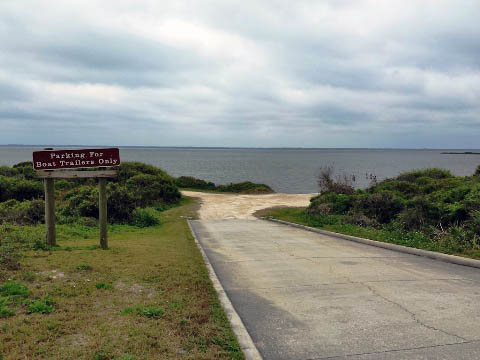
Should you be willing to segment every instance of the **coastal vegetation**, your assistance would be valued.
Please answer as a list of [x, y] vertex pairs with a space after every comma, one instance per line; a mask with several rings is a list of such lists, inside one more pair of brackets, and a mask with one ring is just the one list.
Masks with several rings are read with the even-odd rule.
[[320, 193], [311, 199], [310, 204], [307, 208], [288, 209], [274, 209], [268, 212], [268, 216], [332, 231], [386, 242], [452, 254], [480, 258], [480, 168], [471, 176], [461, 177], [452, 175], [448, 170], [434, 168], [405, 172], [396, 177], [373, 184], [365, 190], [355, 189], [343, 178], [333, 178], [332, 169], [323, 168], [318, 179]]
[[0, 359], [37, 358], [62, 359], [142, 359], [146, 358], [227, 359], [244, 359], [243, 355], [214, 291], [200, 253], [192, 237], [185, 218], [195, 217], [197, 204], [194, 199], [182, 197], [175, 179], [164, 171], [150, 165], [125, 162], [118, 169], [118, 177], [108, 183], [109, 250], [101, 250], [98, 245], [98, 187], [95, 179], [55, 180], [55, 197], [57, 208], [57, 247], [48, 247], [45, 242], [43, 183], [35, 178], [31, 163], [25, 162], [12, 167], [0, 167]]
[[182, 176], [178, 178], [177, 177], [176, 182], [177, 186], [184, 189], [205, 191], [224, 192], [238, 193], [245, 194], [263, 194], [274, 193], [273, 189], [269, 186], [265, 184], [251, 183], [253, 182], [248, 181], [237, 183], [233, 183], [222, 185], [216, 185], [212, 182], [208, 182], [194, 177], [186, 176]]

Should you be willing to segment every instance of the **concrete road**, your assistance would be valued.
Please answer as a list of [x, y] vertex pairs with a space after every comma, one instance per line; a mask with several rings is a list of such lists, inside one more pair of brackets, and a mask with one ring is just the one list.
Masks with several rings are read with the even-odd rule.
[[261, 220], [192, 220], [192, 226], [232, 303], [264, 358], [273, 360], [292, 359], [298, 360], [315, 359], [396, 359], [480, 359], [480, 270], [378, 248]]

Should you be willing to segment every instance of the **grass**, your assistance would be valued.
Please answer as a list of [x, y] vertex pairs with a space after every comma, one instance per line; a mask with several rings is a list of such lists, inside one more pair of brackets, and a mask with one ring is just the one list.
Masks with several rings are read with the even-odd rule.
[[95, 229], [79, 226], [59, 226], [59, 249], [22, 251], [19, 261], [22, 269], [2, 271], [2, 278], [13, 280], [3, 282], [1, 289], [12, 288], [12, 282], [25, 286], [29, 295], [17, 285], [14, 292], [26, 295], [16, 302], [8, 299], [14, 296], [10, 289], [0, 296], [0, 325], [0, 358], [5, 359], [174, 359], [245, 359], [214, 291], [200, 253], [193, 239], [184, 217], [195, 217], [197, 205], [193, 199], [182, 200], [182, 205], [161, 213], [160, 225], [146, 228], [120, 225], [110, 227], [109, 238], [110, 249], [106, 251], [98, 248], [98, 233]]
[[329, 231], [383, 242], [392, 243], [409, 247], [455, 255], [477, 259], [480, 259], [480, 251], [473, 249], [464, 249], [460, 251], [451, 244], [433, 240], [425, 234], [421, 232], [411, 232], [403, 231], [385, 226], [378, 228], [342, 223], [341, 219], [342, 215], [333, 215], [317, 217], [309, 215], [305, 212], [305, 208], [274, 208], [264, 210], [256, 216], [270, 217], [285, 221], [323, 229]]
[[138, 306], [134, 307], [129, 307], [123, 310], [122, 313], [124, 314], [128, 314], [133, 313], [137, 315], [152, 318], [158, 318], [162, 316], [165, 312], [163, 309], [155, 306]]

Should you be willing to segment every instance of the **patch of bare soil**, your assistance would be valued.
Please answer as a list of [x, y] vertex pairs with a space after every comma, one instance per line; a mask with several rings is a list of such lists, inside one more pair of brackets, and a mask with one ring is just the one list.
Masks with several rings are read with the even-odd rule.
[[201, 199], [201, 205], [198, 212], [200, 220], [215, 219], [257, 219], [253, 214], [262, 209], [276, 207], [305, 207], [309, 205], [310, 198], [317, 194], [290, 194], [278, 193], [261, 195], [226, 194], [208, 193], [189, 191], [181, 191], [186, 196], [196, 197]]

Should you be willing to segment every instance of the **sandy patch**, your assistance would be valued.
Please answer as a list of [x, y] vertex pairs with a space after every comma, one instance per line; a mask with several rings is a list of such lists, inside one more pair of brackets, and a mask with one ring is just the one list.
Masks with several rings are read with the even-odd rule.
[[182, 191], [183, 195], [201, 198], [201, 206], [199, 212], [199, 219], [256, 219], [253, 215], [256, 211], [267, 208], [279, 206], [304, 207], [308, 205], [310, 198], [317, 194], [290, 194], [278, 193], [263, 195], [219, 194], [188, 191]]

